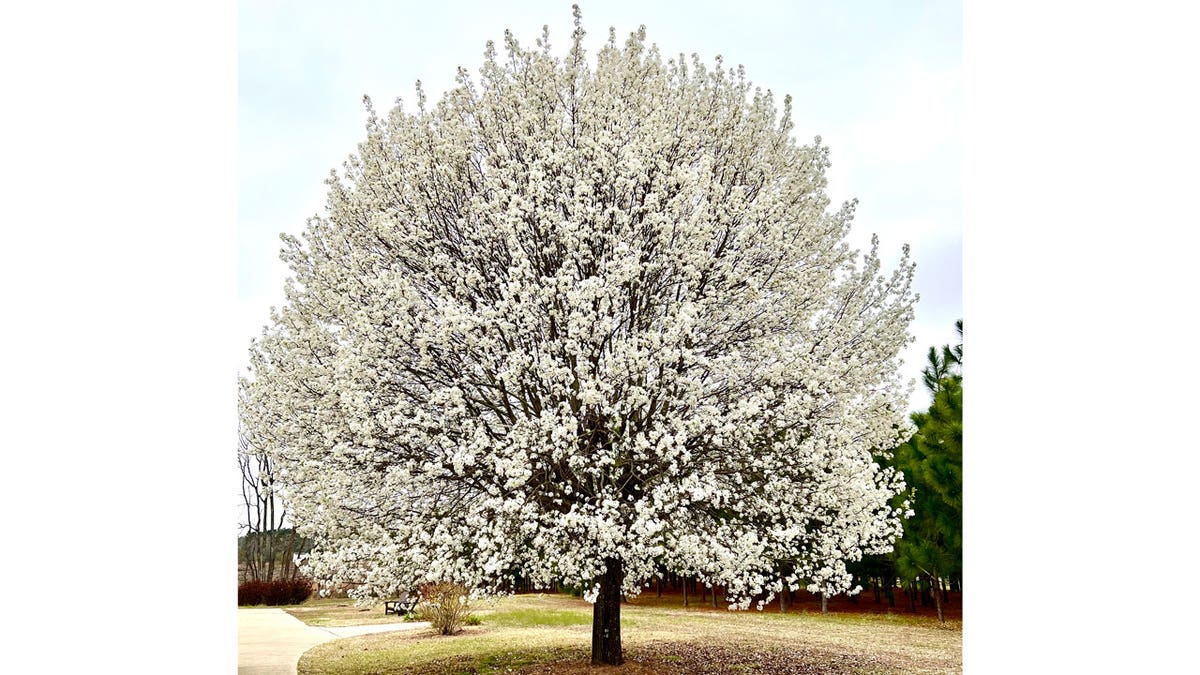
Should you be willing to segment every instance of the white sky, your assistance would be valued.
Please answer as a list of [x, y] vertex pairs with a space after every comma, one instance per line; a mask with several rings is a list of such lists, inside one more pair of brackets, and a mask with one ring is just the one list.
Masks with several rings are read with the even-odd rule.
[[[909, 243], [917, 265], [916, 288], [921, 297], [912, 329], [916, 339], [905, 355], [905, 376], [918, 379], [929, 346], [955, 342], [954, 321], [962, 316], [961, 85], [961, 8], [957, 2], [705, 2], [660, 4], [622, 1], [581, 3], [588, 51], [593, 55], [613, 25], [622, 38], [643, 23], [664, 54], [697, 53], [709, 64], [718, 53], [730, 64], [743, 64], [755, 85], [793, 96], [797, 138], [805, 143], [818, 134], [833, 151], [828, 193], [835, 204], [857, 196], [859, 203], [852, 239], [863, 249], [878, 232], [885, 263], [897, 261], [902, 244]], [[234, 351], [239, 372], [247, 366], [246, 348], [267, 321], [270, 306], [281, 303], [286, 267], [278, 259], [280, 232], [301, 233], [306, 218], [324, 208], [324, 178], [365, 138], [362, 96], [369, 93], [381, 113], [398, 97], [412, 100], [415, 81], [421, 80], [432, 101], [452, 86], [457, 66], [477, 72], [487, 40], [501, 41], [505, 28], [530, 47], [546, 23], [559, 55], [568, 47], [572, 21], [570, 1], [524, 2], [518, 11], [494, 2], [391, 3], [365, 2], [242, 3], [238, 28], [238, 325], [244, 340]], [[927, 406], [929, 396], [918, 383], [909, 404], [914, 411]]]

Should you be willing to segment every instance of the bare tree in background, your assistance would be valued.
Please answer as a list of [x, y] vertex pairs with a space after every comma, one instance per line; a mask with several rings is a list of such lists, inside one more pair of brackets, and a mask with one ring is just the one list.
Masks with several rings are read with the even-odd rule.
[[275, 465], [267, 455], [255, 451], [245, 436], [239, 435], [238, 461], [242, 477], [242, 493], [245, 510], [245, 520], [239, 525], [246, 533], [239, 537], [239, 562], [245, 566], [247, 580], [268, 581], [277, 578], [292, 578], [298, 573], [292, 558], [298, 544], [294, 529], [284, 527], [288, 507], [277, 489]]

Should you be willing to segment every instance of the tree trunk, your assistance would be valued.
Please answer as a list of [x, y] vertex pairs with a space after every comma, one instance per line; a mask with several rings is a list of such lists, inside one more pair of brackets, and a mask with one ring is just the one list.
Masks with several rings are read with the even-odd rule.
[[256, 537], [251, 537], [255, 533], [251, 531], [246, 534], [245, 553], [246, 562], [250, 581], [261, 581], [261, 576], [259, 566], [259, 560], [257, 550], [258, 542]]
[[[942, 593], [940, 592], [940, 588], [936, 588], [932, 593], [937, 613], [938, 619], [940, 623], [945, 623], [942, 605]], [[941, 583], [939, 579], [936, 584], [940, 587]]]
[[912, 613], [916, 613], [917, 611], [915, 601], [916, 600], [915, 596], [916, 592], [915, 587], [915, 580], [909, 580], [907, 592], [909, 608]]
[[624, 572], [621, 561], [614, 558], [606, 558], [605, 563], [606, 571], [600, 579], [600, 590], [593, 609], [592, 654], [591, 665], [622, 665], [623, 657], [620, 628], [620, 613]]
[[779, 596], [780, 608], [780, 612], [782, 613], [786, 612], [786, 603], [787, 581], [782, 566], [779, 571], [781, 578], [781, 588]]
[[276, 541], [275, 531], [274, 502], [273, 493], [268, 493], [272, 495], [269, 500], [267, 509], [268, 519], [267, 527], [264, 532], [267, 536], [267, 581], [272, 581], [274, 577], [275, 553], [275, 539]]
[[661, 574], [657, 576], [657, 597], [660, 598], [662, 597], [662, 590], [663, 580]]
[[821, 614], [828, 614], [827, 604], [828, 598], [826, 593], [822, 592], [821, 597]]
[[684, 606], [688, 608], [688, 579], [685, 578], [682, 583], [683, 593], [683, 598]]
[[714, 584], [711, 589], [712, 607], [715, 608], [717, 607], [717, 600], [716, 596], [717, 592], [717, 586]]
[[294, 554], [296, 539], [295, 529], [293, 528], [289, 536], [288, 542], [284, 552], [284, 556], [281, 562], [282, 567], [280, 577], [283, 578], [286, 570], [287, 579], [294, 579], [296, 575], [296, 568], [294, 560]]

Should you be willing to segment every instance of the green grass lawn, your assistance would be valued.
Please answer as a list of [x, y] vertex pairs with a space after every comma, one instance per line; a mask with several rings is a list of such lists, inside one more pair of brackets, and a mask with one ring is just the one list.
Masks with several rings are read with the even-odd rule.
[[[521, 595], [478, 604], [475, 613], [483, 622], [454, 636], [439, 636], [428, 630], [378, 634], [335, 640], [310, 649], [299, 661], [300, 674], [475, 673], [601, 673], [610, 671], [625, 673], [840, 673], [864, 675], [890, 673], [953, 673], [962, 671], [962, 623], [956, 620], [940, 626], [935, 619], [898, 614], [822, 614], [809, 612], [732, 612], [704, 607], [685, 608], [646, 595], [622, 606], [622, 634], [627, 664], [619, 669], [590, 669], [591, 604], [565, 595]], [[344, 600], [287, 608], [290, 613], [313, 625], [351, 625], [319, 622], [351, 620]], [[360, 618], [383, 618], [382, 608], [359, 614]], [[388, 614], [386, 623], [397, 620]]]

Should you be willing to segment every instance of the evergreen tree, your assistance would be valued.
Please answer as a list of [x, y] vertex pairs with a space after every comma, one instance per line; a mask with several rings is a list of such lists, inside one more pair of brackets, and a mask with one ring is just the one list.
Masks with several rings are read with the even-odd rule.
[[[930, 363], [925, 370], [925, 381], [934, 397], [927, 413], [916, 413], [911, 417], [919, 432], [895, 451], [895, 466], [904, 473], [906, 483], [913, 491], [913, 515], [905, 524], [904, 537], [896, 543], [897, 568], [909, 579], [920, 575], [936, 590], [947, 579], [961, 577], [962, 570], [962, 320], [957, 321], [960, 342], [956, 347], [943, 346], [940, 356], [934, 348], [930, 348]], [[940, 621], [944, 620], [940, 593], [933, 592]]]

